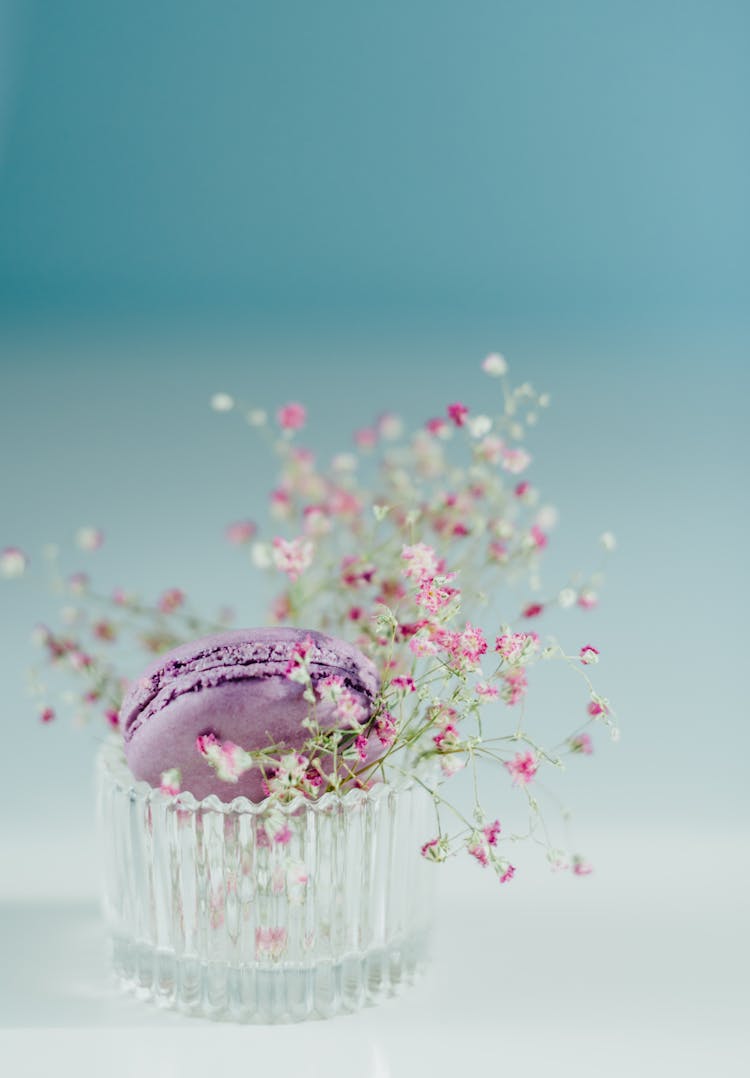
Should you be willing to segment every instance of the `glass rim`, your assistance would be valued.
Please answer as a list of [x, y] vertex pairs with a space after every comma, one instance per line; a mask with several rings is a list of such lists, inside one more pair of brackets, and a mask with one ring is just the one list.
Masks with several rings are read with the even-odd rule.
[[97, 766], [111, 784], [120, 792], [139, 802], [171, 806], [180, 811], [195, 813], [202, 812], [216, 812], [226, 815], [242, 815], [259, 816], [279, 812], [285, 815], [298, 815], [301, 810], [324, 815], [368, 805], [376, 805], [390, 797], [421, 787], [431, 796], [432, 791], [414, 774], [404, 775], [401, 781], [380, 780], [367, 789], [353, 787], [343, 792], [329, 791], [317, 798], [308, 798], [300, 793], [285, 803], [271, 796], [255, 803], [245, 796], [238, 796], [229, 801], [222, 801], [216, 793], [199, 800], [189, 791], [181, 791], [177, 794], [169, 794], [143, 780], [138, 780], [132, 775], [125, 758], [122, 740], [115, 735], [102, 742], [97, 754]]

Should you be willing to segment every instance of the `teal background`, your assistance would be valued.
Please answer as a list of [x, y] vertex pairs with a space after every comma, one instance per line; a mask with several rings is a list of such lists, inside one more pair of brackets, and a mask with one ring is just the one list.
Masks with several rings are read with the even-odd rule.
[[519, 315], [533, 323], [554, 316], [574, 324], [744, 317], [750, 255], [747, 180], [750, 149], [746, 129], [750, 8], [740, 1], [647, 0], [506, 3], [501, 0], [291, 3], [174, 1], [113, 3], [3, 0], [0, 28], [3, 68], [0, 115], [0, 292], [6, 312], [32, 310], [238, 313], [357, 315]]
[[[623, 742], [580, 762], [567, 786], [581, 814], [582, 847], [595, 860], [619, 830], [645, 846], [668, 834], [740, 835], [747, 813], [746, 570], [749, 227], [748, 63], [750, 9], [743, 3], [300, 3], [0, 3], [0, 544], [26, 547], [37, 565], [45, 541], [68, 546], [81, 523], [102, 526], [108, 543], [88, 564], [106, 587], [123, 584], [150, 595], [179, 584], [207, 606], [233, 600], [247, 623], [264, 617], [252, 571], [222, 540], [224, 523], [256, 512], [272, 481], [267, 461], [243, 424], [209, 412], [208, 397], [218, 389], [270, 408], [295, 397], [311, 407], [309, 439], [327, 453], [386, 406], [416, 424], [456, 398], [485, 411], [488, 384], [477, 365], [490, 349], [508, 354], [514, 376], [552, 392], [553, 408], [531, 440], [534, 479], [561, 511], [546, 581], [595, 561], [599, 532], [611, 528], [619, 539], [601, 609], [589, 619], [574, 611], [565, 629], [574, 647], [591, 641], [603, 650], [597, 678], [622, 713]], [[25, 694], [23, 670], [32, 658], [28, 631], [57, 604], [19, 582], [1, 582], [0, 599], [4, 735], [18, 756], [1, 789], [9, 805], [38, 788], [22, 819], [40, 834], [55, 790], [55, 826], [90, 836], [89, 741], [60, 724], [42, 730]], [[539, 713], [552, 716], [561, 703], [554, 693], [538, 697]]]

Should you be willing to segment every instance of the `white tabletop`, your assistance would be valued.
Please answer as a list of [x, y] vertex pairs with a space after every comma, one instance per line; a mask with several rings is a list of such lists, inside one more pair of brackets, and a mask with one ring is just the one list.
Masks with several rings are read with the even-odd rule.
[[[55, 897], [44, 893], [28, 869], [5, 879], [1, 916], [3, 977], [0, 983], [0, 1071], [15, 1078], [93, 1074], [187, 1076], [239, 1066], [251, 1073], [319, 1076], [356, 1073], [363, 1078], [464, 1074], [583, 1075], [745, 1075], [750, 1072], [750, 1041], [747, 1031], [747, 874], [738, 840], [635, 835], [598, 841], [596, 874], [582, 880], [550, 873], [531, 858], [524, 876], [501, 888], [473, 862], [439, 867], [440, 895], [433, 966], [425, 979], [400, 997], [352, 1016], [285, 1027], [236, 1026], [210, 1023], [159, 1010], [120, 993], [109, 978], [91, 860], [79, 846], [77, 854], [90, 870], [70, 871]], [[58, 845], [56, 855], [61, 863], [77, 856]]]

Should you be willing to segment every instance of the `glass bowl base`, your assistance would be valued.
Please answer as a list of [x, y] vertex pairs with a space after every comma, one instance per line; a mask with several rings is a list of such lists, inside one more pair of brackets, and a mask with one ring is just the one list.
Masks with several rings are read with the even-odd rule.
[[423, 932], [386, 947], [346, 956], [336, 961], [320, 961], [310, 966], [278, 965], [264, 969], [258, 966], [236, 967], [221, 962], [205, 963], [195, 958], [177, 957], [173, 952], [161, 951], [121, 938], [112, 939], [112, 954], [115, 976], [122, 989], [145, 1001], [192, 1016], [221, 1021], [254, 1024], [290, 1023], [327, 1018], [354, 1012], [400, 994], [423, 974], [428, 964], [428, 932]]

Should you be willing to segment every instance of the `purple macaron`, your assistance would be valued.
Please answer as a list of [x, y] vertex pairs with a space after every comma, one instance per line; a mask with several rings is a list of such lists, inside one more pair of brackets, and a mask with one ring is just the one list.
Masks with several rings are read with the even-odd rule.
[[[163, 772], [175, 767], [181, 770], [181, 787], [200, 799], [213, 794], [226, 801], [242, 795], [257, 803], [264, 798], [260, 769], [246, 771], [236, 783], [222, 780], [195, 747], [198, 736], [212, 733], [218, 741], [230, 741], [249, 751], [283, 743], [288, 751], [301, 747], [308, 733], [301, 724], [308, 712], [302, 686], [286, 677], [286, 668], [296, 645], [309, 638], [313, 645], [307, 655], [313, 683], [330, 675], [339, 675], [369, 716], [380, 679], [374, 664], [352, 644], [318, 632], [292, 628], [237, 629], [197, 640], [172, 650], [155, 661], [131, 685], [119, 712], [126, 759], [134, 777], [158, 787]], [[323, 704], [315, 710], [321, 725], [334, 721]]]

